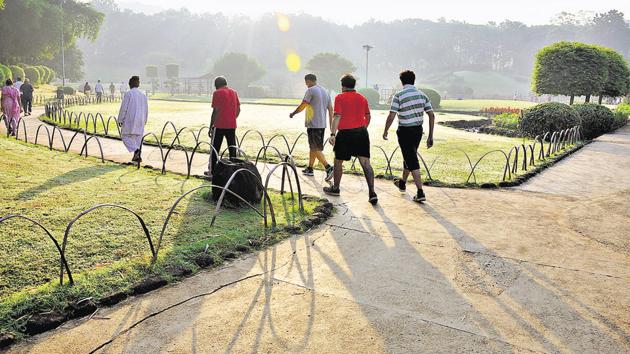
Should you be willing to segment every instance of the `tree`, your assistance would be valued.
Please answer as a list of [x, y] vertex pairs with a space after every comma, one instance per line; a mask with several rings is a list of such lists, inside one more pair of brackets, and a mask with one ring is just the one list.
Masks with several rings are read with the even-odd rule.
[[156, 79], [159, 77], [158, 66], [154, 65], [149, 65], [147, 66], [146, 67], [146, 75], [147, 77], [152, 79]]
[[26, 79], [27, 78], [29, 78], [33, 85], [39, 85], [39, 84], [41, 80], [39, 72], [35, 67], [31, 66], [26, 66], [22, 69], [24, 69]]
[[17, 65], [10, 65], [9, 67], [11, 71], [13, 76], [13, 80], [16, 81], [18, 77], [24, 80], [25, 76], [24, 70], [19, 66]]
[[586, 96], [586, 101], [590, 101], [590, 96], [601, 92], [608, 78], [607, 59], [597, 47], [576, 42], [558, 42], [542, 49], [537, 53], [532, 82], [532, 90], [540, 95], [545, 94], [570, 96], [572, 105], [575, 96]]
[[226, 77], [228, 84], [238, 90], [244, 91], [251, 83], [256, 81], [263, 77], [266, 71], [256, 59], [250, 57], [243, 53], [227, 53], [217, 60], [214, 64], [213, 69], [213, 73]]
[[352, 62], [335, 53], [319, 53], [309, 60], [305, 68], [316, 75], [320, 84], [328, 89], [340, 90], [340, 78], [345, 74], [354, 72], [356, 68]]
[[599, 96], [599, 104], [601, 104], [603, 96], [612, 97], [618, 97], [626, 95], [630, 92], [630, 70], [626, 61], [619, 53], [609, 48], [603, 47], [599, 47], [600, 51], [605, 55], [607, 63], [608, 77]]

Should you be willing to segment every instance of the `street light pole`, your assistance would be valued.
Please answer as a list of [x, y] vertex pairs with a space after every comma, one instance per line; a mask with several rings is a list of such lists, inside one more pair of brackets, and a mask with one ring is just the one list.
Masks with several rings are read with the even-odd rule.
[[365, 44], [367, 45], [363, 45], [363, 49], [367, 50], [366, 51], [366, 59], [365, 78], [365, 86], [367, 89], [368, 85], [368, 75], [369, 57], [369, 51], [375, 47]]
[[64, 32], [64, 17], [63, 4], [64, 0], [60, 0], [61, 16], [61, 46], [62, 68], [62, 86], [65, 86], [65, 80], [66, 76], [65, 69], [65, 53]]

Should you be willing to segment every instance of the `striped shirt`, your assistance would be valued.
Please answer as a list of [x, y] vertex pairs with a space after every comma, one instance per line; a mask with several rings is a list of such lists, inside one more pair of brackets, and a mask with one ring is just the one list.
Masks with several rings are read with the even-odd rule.
[[404, 85], [403, 89], [395, 94], [392, 99], [390, 111], [398, 114], [399, 122], [399, 126], [421, 126], [423, 122], [423, 113], [428, 112], [433, 110], [432, 106], [428, 97], [423, 92], [419, 90], [413, 85]]

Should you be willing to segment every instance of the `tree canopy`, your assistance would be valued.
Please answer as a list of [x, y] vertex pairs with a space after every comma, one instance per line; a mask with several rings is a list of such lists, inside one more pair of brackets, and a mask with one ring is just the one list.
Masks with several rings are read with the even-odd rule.
[[606, 58], [607, 63], [608, 77], [607, 81], [604, 84], [600, 96], [600, 102], [602, 96], [615, 97], [624, 96], [630, 92], [630, 70], [626, 61], [619, 53], [609, 48], [603, 47], [599, 47], [599, 49]]
[[[66, 49], [70, 51], [77, 51], [76, 42], [78, 38], [96, 39], [104, 16], [88, 4], [77, 0], [63, 0], [63, 13], [59, 1], [39, 0], [30, 0], [28, 1], [9, 1], [4, 4], [4, 8], [0, 13], [0, 33], [2, 33], [2, 46], [0, 46], [0, 62], [9, 63], [18, 63], [22, 62], [36, 64], [56, 60], [60, 52], [60, 39], [62, 30], [64, 35]], [[70, 72], [80, 73], [82, 68], [70, 67]], [[76, 65], [81, 65], [80, 59], [65, 64]], [[80, 56], [80, 52], [70, 53], [70, 56]], [[64, 24], [62, 29], [62, 14]]]
[[356, 68], [352, 62], [335, 53], [319, 53], [309, 60], [305, 68], [316, 75], [318, 79], [318, 83], [330, 90], [340, 91], [340, 78], [345, 74], [354, 72]]
[[532, 83], [532, 90], [538, 94], [544, 94], [573, 96], [590, 96], [601, 92], [608, 78], [607, 58], [598, 47], [576, 42], [559, 42], [544, 48], [537, 54]]
[[213, 67], [213, 75], [220, 75], [226, 77], [229, 85], [239, 90], [244, 90], [252, 83], [262, 78], [265, 73], [264, 67], [255, 59], [250, 57], [243, 53], [236, 53], [227, 53], [216, 61]]

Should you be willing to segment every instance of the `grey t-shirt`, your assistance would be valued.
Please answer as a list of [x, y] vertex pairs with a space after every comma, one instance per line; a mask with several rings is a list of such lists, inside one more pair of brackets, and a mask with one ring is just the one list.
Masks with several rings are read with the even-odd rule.
[[326, 128], [327, 124], [327, 111], [328, 107], [331, 103], [331, 98], [327, 91], [318, 84], [307, 89], [303, 101], [310, 103], [306, 109], [305, 118], [305, 126], [308, 128]]

